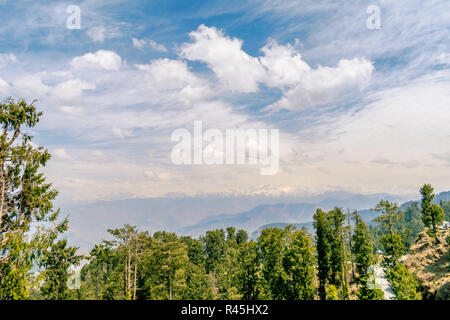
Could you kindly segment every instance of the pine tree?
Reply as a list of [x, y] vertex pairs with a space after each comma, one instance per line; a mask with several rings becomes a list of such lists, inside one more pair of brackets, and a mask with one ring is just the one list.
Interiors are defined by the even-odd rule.
[[364, 282], [363, 279], [367, 278], [368, 274], [369, 267], [374, 263], [373, 250], [374, 252], [374, 245], [371, 234], [367, 226], [359, 214], [356, 211], [354, 215], [355, 224], [354, 233], [352, 237], [353, 241], [352, 252], [355, 258], [356, 269], [358, 276], [358, 282], [360, 283]]
[[394, 227], [395, 223], [401, 219], [403, 215], [403, 213], [398, 207], [397, 203], [392, 203], [388, 201], [381, 200], [374, 209], [381, 214], [374, 220], [381, 224], [384, 228], [388, 230], [388, 233], [382, 236], [380, 240], [383, 246], [385, 252], [387, 256], [384, 259], [383, 264], [387, 267], [392, 267], [398, 264], [401, 257], [404, 253], [404, 247], [401, 236], [395, 232]]
[[65, 240], [60, 240], [53, 244], [49, 252], [45, 254], [41, 265], [45, 270], [43, 273], [45, 279], [41, 289], [41, 291], [45, 298], [49, 300], [63, 300], [67, 299], [68, 293], [68, 289], [67, 282], [70, 276], [69, 267], [74, 266], [78, 266], [82, 256], [77, 255], [76, 252], [78, 248], [74, 247], [68, 247], [66, 238]]
[[67, 218], [58, 223], [59, 209], [54, 209], [53, 202], [58, 193], [39, 170], [49, 161], [50, 155], [45, 148], [35, 146], [32, 142], [33, 137], [25, 133], [25, 129], [35, 127], [38, 123], [42, 113], [37, 111], [33, 104], [27, 104], [23, 99], [16, 103], [13, 99], [9, 99], [0, 104], [0, 125], [2, 129], [0, 136], [0, 300], [13, 299], [26, 299], [29, 295], [28, 287], [33, 268], [39, 266], [44, 256], [59, 234], [67, 230]]
[[[123, 290], [124, 298], [128, 300], [135, 299], [135, 295], [137, 283], [137, 259], [136, 240], [138, 236], [138, 232], [136, 226], [132, 226], [127, 224], [123, 228], [115, 229], [110, 229], [107, 231], [117, 239], [109, 243], [118, 248], [122, 256], [123, 266]], [[134, 270], [132, 269], [134, 264]]]
[[242, 299], [247, 300], [256, 300], [264, 297], [264, 288], [261, 263], [257, 243], [253, 241], [241, 243], [238, 259], [239, 261], [239, 269], [237, 277], [238, 283], [238, 292], [242, 295]]
[[438, 228], [442, 223], [444, 219], [445, 215], [444, 210], [437, 204], [433, 204], [432, 202], [435, 196], [433, 193], [434, 190], [432, 186], [426, 183], [420, 190], [422, 197], [422, 220], [426, 227], [430, 227], [430, 234], [437, 238]]
[[263, 268], [262, 272], [267, 286], [266, 289], [271, 299], [283, 299], [284, 290], [282, 258], [284, 254], [285, 246], [285, 234], [284, 230], [277, 228], [267, 228], [262, 231], [258, 239], [258, 244], [261, 254], [261, 258], [263, 262]]
[[408, 270], [403, 264], [398, 264], [395, 266], [387, 269], [386, 274], [388, 279], [396, 296], [396, 300], [420, 300], [421, 296], [418, 291], [419, 287], [419, 283], [415, 275]]
[[294, 231], [292, 238], [292, 241], [285, 253], [283, 259], [283, 266], [286, 273], [289, 277], [285, 286], [287, 293], [285, 297], [286, 299], [299, 300], [314, 300], [315, 287], [314, 284], [314, 262], [315, 262], [312, 243], [308, 235], [302, 230]]
[[104, 245], [106, 244], [96, 244], [90, 253], [92, 260], [91, 262], [95, 265], [95, 299], [98, 300], [99, 294], [99, 287], [100, 275], [103, 268], [104, 263], [107, 262], [110, 252], [109, 248]]
[[347, 272], [345, 258], [345, 241], [344, 222], [346, 217], [341, 208], [336, 208], [328, 213], [331, 226], [331, 233], [329, 234], [330, 252], [330, 275], [329, 282], [334, 285], [340, 290], [343, 299], [347, 299], [349, 295], [349, 289], [346, 274]]
[[329, 241], [331, 231], [330, 229], [330, 225], [327, 213], [321, 209], [317, 209], [316, 213], [314, 215], [314, 222], [313, 224], [316, 231], [316, 242], [317, 254], [318, 270], [319, 286], [318, 290], [320, 299], [322, 300], [326, 300], [327, 292], [327, 285], [330, 274], [331, 265], [330, 258], [331, 253], [331, 249]]

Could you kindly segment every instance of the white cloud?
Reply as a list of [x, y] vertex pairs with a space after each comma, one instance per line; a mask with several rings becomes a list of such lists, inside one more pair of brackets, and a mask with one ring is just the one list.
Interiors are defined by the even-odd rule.
[[0, 79], [0, 94], [4, 95], [4, 96], [9, 94], [10, 90], [10, 86], [6, 81], [1, 78]]
[[148, 178], [152, 180], [161, 181], [167, 181], [171, 179], [171, 174], [168, 172], [159, 168], [158, 169], [152, 168], [154, 169], [148, 169], [144, 171], [144, 175]]
[[167, 52], [167, 48], [163, 45], [162, 44], [158, 44], [157, 42], [153, 40], [149, 40], [149, 45], [155, 50], [163, 52]]
[[12, 53], [8, 53], [10, 54], [0, 54], [0, 69], [5, 67], [11, 64], [15, 64], [18, 62], [17, 57]]
[[264, 77], [265, 73], [264, 69], [256, 58], [250, 56], [242, 50], [242, 40], [228, 37], [221, 31], [213, 27], [209, 27], [202, 25], [196, 30], [190, 33], [193, 42], [186, 43], [181, 47], [180, 56], [192, 61], [198, 61], [205, 62], [214, 72], [218, 78], [227, 89], [238, 92], [248, 93], [258, 91], [258, 83]]
[[175, 99], [185, 105], [189, 105], [199, 100], [208, 98], [212, 95], [212, 91], [206, 83], [189, 70], [188, 66], [185, 61], [173, 60], [165, 58], [163, 59], [156, 59], [145, 65], [135, 65], [139, 70], [143, 72], [144, 77], [143, 81], [148, 91], [152, 92], [154, 97], [154, 103], [161, 102]]
[[267, 84], [272, 87], [278, 87], [291, 86], [297, 84], [305, 78], [311, 71], [311, 67], [306, 62], [302, 60], [301, 54], [298, 52], [289, 44], [285, 46], [279, 44], [274, 40], [272, 40], [260, 50], [264, 53], [264, 56], [260, 58], [261, 64], [267, 69], [267, 75], [264, 81]]
[[[163, 52], [167, 52], [168, 51], [166, 47], [164, 45], [160, 44], [155, 41], [150, 39], [151, 40], [148, 40], [148, 43], [151, 48], [157, 51]], [[144, 39], [132, 38], [132, 40], [133, 46], [140, 50], [144, 48], [147, 43], [147, 41]]]
[[92, 90], [96, 88], [95, 84], [80, 80], [81, 79], [72, 79], [62, 82], [55, 86], [55, 87], [52, 91], [57, 98], [59, 98], [59, 101], [66, 102], [71, 102], [75, 100], [80, 100], [82, 97], [82, 92], [85, 90]]
[[335, 68], [319, 66], [317, 69], [305, 69], [302, 76], [295, 87], [285, 92], [284, 96], [278, 101], [269, 107], [272, 109], [282, 109], [299, 110], [327, 104], [332, 102], [338, 99], [340, 95], [351, 89], [357, 89], [362, 90], [369, 84], [374, 68], [373, 63], [365, 59], [356, 58], [351, 60], [341, 60]]
[[133, 136], [132, 132], [129, 130], [119, 128], [115, 127], [113, 127], [112, 130], [113, 134], [122, 139]]
[[132, 38], [132, 40], [133, 46], [139, 49], [143, 49], [146, 43], [147, 42], [143, 39]]
[[69, 161], [73, 159], [65, 150], [64, 148], [58, 148], [60, 149], [56, 149], [53, 151], [53, 155], [54, 155], [59, 159], [63, 160], [67, 160]]
[[449, 65], [450, 65], [450, 53], [441, 53], [437, 58], [438, 62], [442, 64]]
[[32, 99], [41, 99], [47, 95], [50, 91], [50, 87], [42, 81], [42, 74], [38, 73], [33, 74], [24, 74], [13, 80], [13, 86], [17, 93], [22, 97], [26, 97]]
[[122, 59], [118, 54], [113, 51], [100, 50], [94, 53], [88, 53], [80, 57], [73, 58], [71, 62], [71, 66], [76, 69], [81, 69], [100, 68], [106, 70], [110, 70], [115, 71], [119, 70], [122, 64]]
[[76, 116], [82, 114], [83, 110], [81, 107], [71, 106], [61, 106], [60, 109], [64, 112], [68, 114]]
[[87, 30], [86, 33], [94, 42], [104, 42], [105, 38], [105, 34], [106, 30], [104, 27], [100, 26], [101, 27], [94, 27]]
[[270, 107], [274, 109], [287, 109], [296, 110], [318, 106], [332, 102], [344, 91], [355, 88], [362, 89], [368, 85], [374, 70], [373, 63], [364, 58], [342, 59], [335, 68], [320, 66], [315, 69], [311, 68], [302, 58], [296, 48], [290, 45], [279, 45], [276, 41], [272, 40], [260, 50], [265, 54], [260, 57], [251, 57], [242, 50], [242, 40], [228, 37], [221, 31], [213, 27], [207, 27], [202, 25], [195, 31], [190, 33], [193, 42], [183, 44], [180, 56], [189, 60], [205, 62], [211, 69], [228, 90], [247, 93], [259, 91], [259, 83], [284, 90], [284, 97]]

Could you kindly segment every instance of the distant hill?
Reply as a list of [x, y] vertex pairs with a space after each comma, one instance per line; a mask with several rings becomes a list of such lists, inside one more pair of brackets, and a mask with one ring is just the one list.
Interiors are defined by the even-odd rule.
[[229, 226], [232, 226], [238, 229], [244, 229], [250, 231], [250, 232], [267, 223], [278, 222], [293, 223], [305, 221], [310, 221], [317, 205], [313, 204], [298, 203], [296, 204], [285, 204], [261, 205], [256, 207], [251, 210], [236, 214], [228, 215], [220, 215], [213, 217], [207, 218], [192, 226], [179, 229], [179, 233], [195, 236], [203, 233], [207, 230], [225, 228]]
[[[157, 198], [131, 199], [111, 201], [102, 201], [86, 204], [69, 204], [61, 205], [64, 214], [68, 214], [70, 226], [67, 237], [71, 243], [85, 249], [90, 249], [93, 244], [105, 239], [110, 239], [107, 229], [120, 227], [126, 224], [136, 225], [140, 230], [148, 230], [152, 232], [163, 230], [171, 231], [186, 235], [198, 236], [208, 230], [232, 226], [246, 229], [250, 234], [264, 225], [275, 223], [294, 223], [301, 224], [310, 222], [316, 208], [331, 209], [335, 206], [361, 210], [374, 207], [379, 200], [384, 199], [401, 203], [411, 199], [411, 197], [382, 194], [365, 195], [342, 192], [329, 192], [312, 196], [284, 194], [278, 196], [266, 195], [208, 195], [195, 197], [179, 196]], [[445, 192], [436, 197], [436, 201], [450, 199], [450, 192]], [[369, 210], [365, 213], [368, 217], [375, 217], [375, 213]]]
[[[263, 229], [268, 228], [283, 228], [289, 224], [294, 226], [298, 229], [301, 229], [302, 227], [306, 227], [309, 233], [314, 233], [313, 222], [314, 221], [308, 221], [310, 222], [300, 223], [288, 223], [284, 222], [276, 223], [266, 224], [260, 227], [251, 233], [250, 237], [255, 240], [257, 239]], [[370, 210], [360, 210], [358, 212], [366, 223], [369, 225], [374, 224], [373, 220], [379, 215], [376, 211]]]
[[[311, 222], [313, 215], [317, 208], [321, 208], [325, 210], [330, 210], [335, 207], [350, 208], [351, 210], [355, 209], [359, 210], [374, 207], [379, 200], [383, 199], [393, 201], [398, 201], [395, 196], [387, 195], [374, 195], [370, 196], [358, 195], [353, 195], [347, 198], [326, 198], [317, 203], [300, 203], [282, 204], [260, 205], [250, 210], [235, 214], [225, 214], [209, 217], [199, 222], [188, 227], [180, 228], [178, 232], [185, 235], [198, 236], [208, 230], [221, 229], [231, 226], [240, 229], [244, 229], [251, 233], [257, 230], [263, 225], [278, 223], [287, 224], [299, 224]], [[376, 212], [369, 210], [362, 210], [361, 213], [368, 217], [364, 219], [369, 223], [376, 217]]]
[[[379, 215], [376, 211], [369, 209], [362, 210], [354, 204], [365, 204], [367, 208], [373, 208], [380, 199], [397, 201], [391, 197], [369, 197], [360, 195], [356, 195], [346, 199], [324, 199], [318, 203], [304, 203], [286, 204], [264, 205], [256, 207], [251, 210], [236, 214], [230, 215], [219, 215], [207, 218], [194, 225], [179, 229], [178, 233], [194, 236], [198, 236], [208, 230], [223, 229], [230, 226], [247, 230], [250, 234], [252, 239], [256, 239], [261, 231], [266, 227], [273, 227], [277, 226], [283, 228], [289, 224], [299, 227], [306, 226], [310, 232], [313, 232], [312, 225], [312, 216], [317, 208], [321, 208], [325, 210], [329, 210], [337, 206], [338, 207], [356, 209], [368, 225], [375, 225], [374, 219]], [[435, 196], [434, 202], [445, 201], [450, 197], [450, 192], [445, 192]], [[404, 211], [417, 200], [412, 200], [400, 204], [400, 209]]]
[[440, 200], [445, 201], [450, 201], [450, 191], [446, 191], [448, 192], [441, 192], [440, 194], [436, 195], [434, 201], [437, 202], [442, 201]]

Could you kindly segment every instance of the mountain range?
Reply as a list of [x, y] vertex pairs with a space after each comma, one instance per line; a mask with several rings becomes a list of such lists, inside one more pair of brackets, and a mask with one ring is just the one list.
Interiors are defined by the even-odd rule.
[[[250, 234], [264, 225], [275, 223], [309, 223], [316, 208], [331, 209], [336, 205], [344, 208], [361, 210], [373, 207], [379, 200], [384, 199], [401, 203], [410, 200], [413, 196], [399, 196], [387, 194], [380, 194], [366, 195], [343, 192], [328, 192], [318, 195], [309, 196], [301, 195], [283, 195], [279, 196], [265, 195], [213, 195], [193, 197], [177, 196], [157, 198], [131, 199], [85, 203], [74, 203], [61, 205], [63, 213], [68, 214], [70, 226], [67, 235], [68, 241], [82, 249], [90, 249], [94, 244], [104, 239], [110, 239], [107, 230], [120, 227], [126, 224], [136, 225], [139, 230], [148, 230], [152, 232], [164, 230], [197, 237], [207, 230], [231, 226], [247, 230]], [[446, 197], [450, 198], [450, 191]]]

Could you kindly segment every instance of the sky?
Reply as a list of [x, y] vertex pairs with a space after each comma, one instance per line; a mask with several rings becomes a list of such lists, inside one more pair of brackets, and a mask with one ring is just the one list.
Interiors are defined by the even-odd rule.
[[[38, 126], [31, 130], [37, 144], [46, 146], [54, 157], [43, 171], [60, 192], [60, 198], [69, 201], [92, 201], [177, 195], [238, 194], [281, 194], [292, 193], [315, 194], [328, 191], [343, 191], [365, 193], [415, 194], [423, 183], [430, 183], [439, 191], [450, 190], [450, 18], [450, 2], [445, 0], [339, 1], [244, 1], [124, 1], [120, 0], [40, 1], [0, 0], [0, 96], [37, 100], [36, 105], [44, 114]], [[260, 165], [176, 165], [170, 159], [175, 142], [170, 139], [175, 129], [184, 128], [192, 132], [195, 121], [202, 121], [204, 129], [216, 129], [224, 133], [228, 128], [279, 129], [279, 170], [273, 175], [260, 175]], [[78, 6], [80, 15], [74, 18], [70, 6]], [[67, 27], [79, 21], [79, 28]]]

